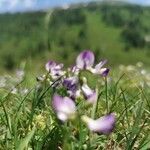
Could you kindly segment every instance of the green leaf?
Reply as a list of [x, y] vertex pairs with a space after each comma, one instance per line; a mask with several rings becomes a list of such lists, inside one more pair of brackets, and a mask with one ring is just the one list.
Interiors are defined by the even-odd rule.
[[27, 136], [23, 139], [22, 139], [16, 149], [17, 150], [24, 150], [27, 146], [33, 136], [35, 132], [35, 129], [37, 128], [34, 127], [31, 132], [29, 132]]
[[142, 144], [142, 147], [141, 145], [139, 149], [142, 150], [146, 150], [150, 148], [150, 136], [146, 139], [148, 140], [144, 140], [146, 141]]

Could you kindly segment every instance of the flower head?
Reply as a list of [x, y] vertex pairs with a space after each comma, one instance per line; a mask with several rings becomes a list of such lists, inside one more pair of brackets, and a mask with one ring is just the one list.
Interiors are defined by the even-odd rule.
[[76, 97], [76, 93], [78, 89], [78, 78], [76, 76], [72, 76], [74, 77], [65, 78], [63, 82], [64, 87], [66, 88], [69, 94], [72, 98], [75, 98]]
[[76, 91], [77, 89], [78, 80], [77, 77], [68, 77], [70, 78], [65, 78], [63, 82], [63, 84], [68, 90], [72, 91]]
[[72, 74], [73, 73], [74, 75], [78, 75], [80, 70], [75, 64], [74, 66], [73, 66], [70, 68], [69, 68]]
[[81, 88], [83, 93], [83, 94], [86, 99], [88, 103], [95, 103], [97, 101], [97, 97], [98, 95], [96, 90], [92, 90], [85, 82]]
[[86, 50], [82, 52], [78, 55], [78, 56], [76, 60], [76, 66], [80, 69], [84, 69], [91, 68], [92, 67], [94, 63], [95, 57], [92, 51]]
[[76, 107], [74, 101], [68, 97], [62, 97], [58, 95], [54, 95], [52, 103], [52, 106], [56, 113], [58, 118], [59, 119], [64, 122], [68, 120], [69, 119], [73, 118], [75, 114], [76, 110]]
[[114, 128], [115, 124], [115, 116], [112, 112], [112, 114], [106, 115], [96, 120], [94, 120], [86, 116], [82, 116], [82, 119], [87, 125], [90, 130], [97, 133], [108, 134], [110, 134]]
[[47, 62], [45, 66], [46, 70], [49, 72], [54, 68], [55, 68], [57, 64], [56, 63], [56, 62], [50, 60], [50, 61]]
[[95, 57], [92, 51], [86, 50], [82, 52], [78, 55], [78, 56], [76, 60], [76, 68], [81, 69], [86, 69], [92, 72], [92, 73], [102, 75], [104, 77], [106, 77], [108, 75], [109, 71], [109, 69], [107, 68], [102, 68], [107, 62], [107, 60], [100, 61], [95, 67], [93, 67], [95, 59]]
[[64, 71], [62, 70], [63, 66], [63, 64], [57, 64], [56, 62], [52, 61], [48, 61], [45, 66], [46, 69], [50, 74], [52, 78], [52, 79], [56, 79], [61, 76], [64, 75]]
[[107, 68], [102, 68], [107, 62], [107, 60], [102, 60], [104, 61], [100, 61], [95, 67], [96, 68], [92, 68], [91, 71], [92, 72], [95, 74], [98, 74], [104, 76], [102, 77], [106, 77], [108, 75], [109, 71], [109, 69]]

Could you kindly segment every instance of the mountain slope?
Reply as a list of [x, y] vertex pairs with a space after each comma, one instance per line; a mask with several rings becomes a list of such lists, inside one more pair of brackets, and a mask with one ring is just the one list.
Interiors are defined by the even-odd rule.
[[112, 65], [117, 65], [121, 63], [127, 64], [131, 63], [135, 63], [138, 61], [142, 61], [149, 66], [150, 62], [149, 60], [150, 54], [149, 50], [150, 46], [149, 42], [145, 42], [145, 36], [150, 35], [150, 26], [149, 28], [150, 20], [147, 18], [150, 18], [150, 8], [143, 7], [130, 5], [110, 5], [92, 3], [85, 7], [83, 6], [73, 7], [66, 10], [60, 9], [56, 9], [48, 20], [49, 13], [39, 12], [19, 14], [6, 14], [0, 15], [0, 67], [3, 67], [7, 69], [13, 69], [18, 64], [22, 61], [27, 60], [31, 58], [37, 62], [41, 63], [49, 59], [53, 59], [58, 60], [64, 62], [64, 60], [68, 66], [72, 62], [78, 52], [84, 49], [91, 49], [96, 52], [97, 56], [100, 57], [109, 59]]

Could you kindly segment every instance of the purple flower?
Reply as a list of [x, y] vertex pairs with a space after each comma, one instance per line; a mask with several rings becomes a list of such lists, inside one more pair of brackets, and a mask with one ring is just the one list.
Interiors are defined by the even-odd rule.
[[102, 68], [101, 70], [100, 68], [99, 74], [103, 76], [104, 77], [106, 77], [108, 74], [110, 70], [107, 68]]
[[68, 120], [69, 119], [70, 119], [74, 118], [76, 110], [76, 107], [74, 101], [68, 97], [62, 97], [58, 95], [54, 95], [52, 103], [52, 106], [56, 113], [58, 118], [59, 119], [64, 122]]
[[75, 65], [71, 67], [69, 71], [71, 71], [74, 75], [78, 75], [80, 70], [77, 66], [75, 66]]
[[84, 69], [91, 68], [92, 67], [94, 63], [95, 57], [93, 53], [94, 52], [88, 51], [90, 50], [86, 50], [82, 52], [78, 55], [78, 56], [76, 60], [76, 66], [80, 69]]
[[73, 98], [77, 97], [76, 96], [76, 92], [78, 88], [78, 78], [76, 76], [72, 76], [74, 77], [71, 77], [64, 79], [63, 84], [65, 86], [68, 91], [69, 95]]
[[107, 68], [102, 68], [107, 62], [107, 60], [102, 60], [104, 61], [100, 61], [95, 67], [96, 68], [92, 68], [91, 71], [91, 72], [95, 74], [99, 74], [103, 76], [104, 77], [106, 77], [108, 75], [109, 71], [109, 69]]
[[65, 79], [64, 78], [63, 84], [67, 89], [72, 91], [76, 91], [77, 89], [78, 80], [77, 77], [70, 77]]
[[108, 134], [110, 134], [114, 128], [115, 124], [115, 115], [112, 113], [108, 115], [106, 115], [96, 120], [94, 120], [86, 116], [82, 116], [82, 119], [87, 125], [90, 130], [97, 133]]
[[97, 92], [98, 93], [96, 88], [96, 90], [92, 90], [87, 84], [87, 80], [84, 76], [82, 80], [83, 80], [83, 85], [81, 87], [82, 92], [84, 96], [88, 103], [95, 103], [97, 100], [98, 96]]
[[56, 62], [52, 61], [48, 61], [45, 66], [46, 69], [50, 74], [52, 78], [52, 79], [56, 79], [61, 76], [64, 75], [64, 71], [62, 70], [63, 66], [63, 64], [56, 64]]
[[46, 69], [49, 73], [51, 70], [51, 69], [55, 68], [57, 64], [55, 63], [57, 62], [52, 61], [48, 61], [45, 66]]
[[[92, 51], [86, 50], [82, 52], [78, 55], [78, 56], [76, 60], [76, 65], [73, 70], [76, 70], [76, 68], [81, 69], [86, 69], [90, 71], [95, 74], [99, 74], [103, 76], [104, 77], [108, 75], [109, 71], [109, 69], [107, 68], [102, 68], [107, 62], [107, 60], [104, 60], [100, 62], [93, 68], [95, 57]], [[79, 73], [79, 70], [78, 71]]]
[[95, 67], [96, 70], [98, 70], [102, 68], [107, 62], [107, 60], [103, 60], [99, 62]]
[[98, 97], [97, 91], [92, 90], [85, 82], [81, 88], [83, 93], [83, 94], [85, 97], [87, 101], [87, 102], [91, 103], [95, 103], [97, 101], [97, 97]]

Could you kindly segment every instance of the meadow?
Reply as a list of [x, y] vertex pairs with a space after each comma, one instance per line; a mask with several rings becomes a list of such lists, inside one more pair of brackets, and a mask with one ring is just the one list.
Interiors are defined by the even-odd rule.
[[[99, 150], [103, 149], [112, 150], [146, 150], [150, 149], [150, 84], [150, 66], [149, 54], [150, 44], [146, 38], [150, 35], [149, 19], [150, 15], [150, 8], [119, 3], [107, 5], [109, 4], [90, 3], [88, 6], [80, 5], [75, 5], [68, 9], [59, 8], [45, 12], [36, 12], [12, 14], [1, 14], [0, 17], [0, 115], [0, 149], [5, 150], [75, 150]], [[104, 59], [108, 60], [107, 64]]]
[[147, 67], [149, 64], [149, 44], [148, 39], [150, 32], [149, 22], [150, 12], [149, 7], [144, 7], [133, 5], [121, 4], [117, 3], [116, 5], [112, 4], [109, 5], [105, 4], [90, 4], [86, 7], [81, 5], [77, 6], [73, 6], [69, 9], [64, 9], [58, 8], [52, 11], [44, 12], [34, 12], [10, 14], [0, 14], [0, 50], [0, 67], [9, 70], [19, 67], [20, 62], [26, 61], [30, 65], [38, 63], [38, 65], [42, 64], [49, 59], [55, 58], [56, 61], [60, 61], [68, 65], [73, 63], [77, 54], [84, 49], [90, 49], [95, 52], [97, 57], [104, 57], [110, 60], [110, 66], [118, 66], [118, 64], [130, 64], [135, 65], [138, 61], [142, 61]]

